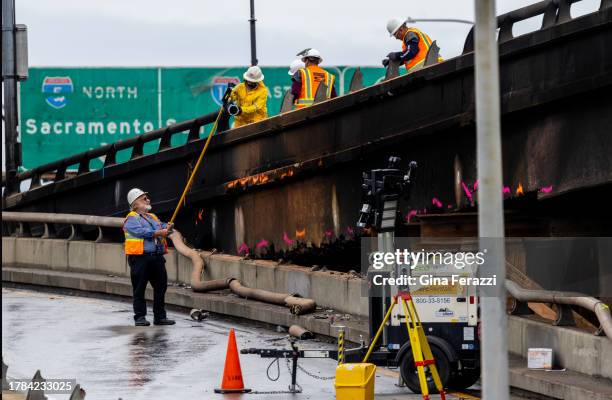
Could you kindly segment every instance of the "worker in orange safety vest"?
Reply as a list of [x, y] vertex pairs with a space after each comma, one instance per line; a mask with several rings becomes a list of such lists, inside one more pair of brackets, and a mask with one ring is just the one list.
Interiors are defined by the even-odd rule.
[[338, 97], [334, 86], [335, 76], [318, 66], [322, 62], [322, 58], [318, 50], [311, 48], [303, 52], [302, 61], [305, 63], [305, 67], [298, 70], [293, 77], [293, 82], [291, 90], [294, 100], [293, 102], [296, 108], [299, 109], [310, 106], [314, 103], [314, 99], [320, 84], [323, 83], [326, 85], [326, 99]]
[[130, 274], [133, 291], [133, 303], [135, 326], [149, 326], [150, 322], [145, 319], [147, 311], [145, 296], [146, 286], [150, 282], [153, 289], [153, 312], [155, 325], [172, 325], [176, 323], [166, 317], [165, 302], [165, 297], [168, 281], [164, 255], [167, 251], [167, 245], [166, 238], [173, 228], [171, 223], [166, 224], [160, 221], [156, 215], [151, 212], [151, 201], [147, 193], [136, 187], [128, 191], [127, 198], [130, 210], [125, 219], [123, 226], [125, 237], [125, 250], [130, 268]]
[[[406, 21], [395, 18], [388, 21], [387, 26], [388, 32], [397, 39], [402, 41], [402, 52], [390, 52], [382, 63], [386, 67], [390, 61], [394, 61], [403, 63], [408, 73], [413, 72], [423, 67], [424, 62], [432, 43], [432, 41], [428, 35], [416, 28], [406, 26]], [[438, 57], [438, 63], [444, 60], [440, 57]]]

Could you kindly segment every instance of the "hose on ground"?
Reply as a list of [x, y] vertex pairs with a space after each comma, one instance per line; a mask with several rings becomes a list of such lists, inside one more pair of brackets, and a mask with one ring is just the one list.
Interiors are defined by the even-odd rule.
[[204, 262], [199, 252], [191, 248], [184, 243], [183, 237], [179, 231], [174, 230], [169, 236], [178, 252], [191, 260], [193, 266], [190, 281], [191, 288], [195, 292], [204, 292], [227, 289], [229, 282], [227, 279], [223, 279], [207, 281], [202, 281], [202, 275], [204, 268]]
[[244, 286], [237, 280], [232, 280], [229, 285], [232, 292], [242, 297], [256, 300], [268, 303], [287, 306], [292, 314], [296, 315], [300, 315], [312, 312], [315, 310], [316, 306], [315, 300], [297, 297], [293, 295], [284, 293], [278, 293], [260, 289], [255, 289]]
[[288, 330], [289, 334], [292, 336], [297, 338], [301, 340], [313, 339], [314, 338], [314, 334], [306, 329], [299, 325], [291, 325]]
[[221, 279], [208, 281], [202, 281], [202, 276], [204, 268], [204, 261], [201, 256], [200, 252], [196, 251], [185, 244], [183, 237], [176, 229], [169, 236], [178, 252], [192, 261], [193, 266], [190, 281], [191, 288], [195, 292], [205, 292], [217, 290], [221, 290], [229, 288], [233, 293], [241, 297], [284, 306], [288, 307], [291, 313], [295, 315], [301, 315], [315, 311], [316, 304], [313, 299], [308, 299], [285, 293], [278, 293], [265, 290], [252, 288], [242, 285], [240, 281], [234, 278]]

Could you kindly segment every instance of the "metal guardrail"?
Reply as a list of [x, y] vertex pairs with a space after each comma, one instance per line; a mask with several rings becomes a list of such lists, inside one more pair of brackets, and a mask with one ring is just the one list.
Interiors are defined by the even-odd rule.
[[[17, 181], [16, 187], [6, 187], [4, 196], [9, 196], [20, 192], [20, 183], [25, 180], [31, 179], [30, 190], [41, 186], [41, 178], [44, 173], [54, 173], [53, 183], [66, 179], [66, 169], [73, 165], [78, 165], [77, 176], [90, 172], [90, 162], [94, 159], [101, 157], [105, 158], [103, 169], [117, 164], [116, 155], [120, 150], [131, 149], [130, 160], [143, 156], [144, 144], [152, 141], [159, 140], [157, 152], [171, 148], [171, 140], [174, 135], [188, 131], [187, 144], [200, 139], [200, 128], [215, 121], [218, 112], [213, 112], [200, 117], [148, 132], [126, 140], [122, 140], [60, 160], [43, 165], [16, 175]], [[218, 132], [229, 129], [229, 115], [224, 112], [219, 123]], [[1, 185], [5, 186], [4, 180]]]
[[560, 326], [575, 325], [571, 306], [578, 306], [595, 313], [600, 323], [600, 327], [596, 334], [600, 335], [604, 332], [608, 339], [612, 340], [612, 315], [611, 317], [609, 306], [597, 299], [580, 293], [542, 290], [525, 289], [521, 287], [513, 281], [506, 280], [506, 288], [509, 294], [516, 300], [513, 305], [511, 314], [516, 315], [524, 315], [533, 313], [528, 309], [527, 302], [550, 303], [559, 305], [557, 321], [554, 323]]
[[[555, 25], [567, 22], [572, 19], [570, 11], [572, 4], [582, 0], [545, 0], [498, 16], [497, 21], [499, 30], [498, 43], [502, 43], [515, 38], [514, 37], [512, 30], [515, 23], [544, 14], [540, 30], [549, 28]], [[474, 28], [472, 28], [468, 34], [464, 44], [463, 54], [474, 51]], [[601, 0], [599, 11], [612, 7], [612, 0]]]
[[81, 238], [79, 226], [93, 226], [98, 228], [98, 235], [95, 241], [98, 242], [104, 241], [104, 230], [101, 228], [121, 228], [125, 219], [117, 217], [107, 217], [72, 214], [40, 213], [34, 212], [2, 212], [2, 219], [3, 225], [7, 222], [12, 222], [17, 224], [18, 228], [13, 232], [10, 228], [6, 230], [16, 236], [30, 236], [29, 223], [36, 223], [44, 225], [44, 232], [40, 238], [52, 238], [56, 237], [55, 224], [60, 224], [69, 225], [71, 229], [71, 233], [67, 240], [75, 240]]

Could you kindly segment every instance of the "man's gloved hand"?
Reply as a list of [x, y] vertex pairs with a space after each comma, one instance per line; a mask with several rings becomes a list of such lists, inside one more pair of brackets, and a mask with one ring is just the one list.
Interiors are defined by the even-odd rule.
[[153, 233], [153, 237], [167, 237], [169, 232], [168, 231], [167, 227], [166, 229], [163, 229], [157, 230]]
[[229, 83], [227, 88], [226, 89], [222, 98], [222, 104], [224, 104], [224, 105], [228, 103], [231, 96], [231, 95], [234, 85], [235, 84]]
[[400, 54], [396, 52], [392, 52], [387, 55], [387, 56], [390, 61], [400, 61]]
[[388, 66], [390, 61], [388, 60], [390, 59], [386, 58], [382, 60], [382, 64], [385, 68], [386, 67]]

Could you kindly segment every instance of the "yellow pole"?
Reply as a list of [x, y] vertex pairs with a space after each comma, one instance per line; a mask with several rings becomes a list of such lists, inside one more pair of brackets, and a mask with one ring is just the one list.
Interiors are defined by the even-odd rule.
[[169, 223], [173, 223], [179, 211], [182, 206], [187, 193], [192, 185], [195, 175], [199, 168], [209, 144], [212, 137], [216, 132], [217, 126], [223, 111], [223, 106], [219, 111], [212, 128], [210, 133], [206, 141], [203, 149], [194, 167], [187, 183], [184, 189], [179, 201], [169, 222]]
[[344, 348], [344, 328], [341, 328], [338, 333], [338, 364], [343, 364], [344, 362], [344, 357], [345, 353]]
[[[381, 334], [385, 324], [386, 324], [396, 303], [397, 299], [395, 296], [388, 310], [373, 339], [368, 348], [368, 350], [362, 362], [362, 363], [366, 363], [370, 356], [378, 339]], [[383, 297], [382, 301], [384, 302], [385, 300]]]

